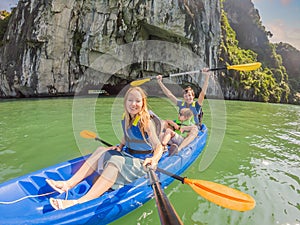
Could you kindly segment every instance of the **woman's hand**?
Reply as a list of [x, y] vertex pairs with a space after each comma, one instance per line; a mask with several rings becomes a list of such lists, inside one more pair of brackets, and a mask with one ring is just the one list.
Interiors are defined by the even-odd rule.
[[156, 170], [158, 164], [157, 160], [156, 160], [152, 157], [150, 158], [146, 158], [143, 163], [144, 168], [150, 167], [151, 169]]
[[119, 146], [110, 146], [112, 147], [108, 147], [107, 150], [115, 150], [121, 152], [122, 150], [123, 149]]

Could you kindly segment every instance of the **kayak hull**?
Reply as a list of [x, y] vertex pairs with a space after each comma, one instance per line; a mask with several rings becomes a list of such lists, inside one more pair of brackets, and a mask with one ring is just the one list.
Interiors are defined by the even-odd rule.
[[[153, 198], [153, 191], [146, 176], [138, 179], [131, 183], [119, 189], [113, 191], [107, 192], [98, 198], [85, 203], [73, 206], [64, 210], [54, 210], [51, 206], [49, 202], [50, 197], [65, 199], [77, 199], [87, 193], [92, 184], [96, 174], [92, 175], [80, 183], [75, 187], [66, 193], [60, 194], [56, 192], [46, 183], [45, 179], [62, 180], [69, 179], [80, 167], [88, 156], [83, 156], [22, 176], [0, 184], [0, 224], [78, 224], [107, 224], [127, 214]], [[198, 137], [190, 144], [176, 155], [169, 157], [166, 152], [159, 163], [159, 167], [172, 173], [179, 175], [185, 171], [197, 158], [200, 154], [205, 146], [207, 137], [207, 129], [204, 124], [202, 129], [199, 133]], [[168, 186], [174, 179], [158, 172], [162, 188]], [[20, 200], [17, 202], [11, 202], [14, 200]]]

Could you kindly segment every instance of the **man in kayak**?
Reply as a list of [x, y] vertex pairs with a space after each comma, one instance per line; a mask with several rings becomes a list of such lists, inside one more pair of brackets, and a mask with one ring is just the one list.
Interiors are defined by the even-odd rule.
[[165, 122], [168, 126], [161, 138], [163, 146], [170, 145], [169, 152], [170, 157], [178, 152], [178, 148], [191, 131], [192, 132], [197, 135], [198, 131], [197, 126], [195, 126], [193, 116], [193, 112], [188, 108], [182, 108], [180, 111], [176, 120], [165, 120]]
[[[156, 128], [154, 123], [151, 119], [151, 112], [148, 111], [147, 102], [147, 98], [144, 90], [139, 87], [131, 87], [126, 93], [124, 99], [124, 105], [125, 111], [122, 123], [123, 131], [124, 135], [121, 142], [118, 146], [108, 147], [100, 147], [92, 154], [75, 174], [68, 181], [61, 181], [47, 180], [47, 183], [55, 190], [61, 193], [65, 192], [74, 187], [80, 182], [96, 171], [99, 172], [100, 175], [91, 188], [84, 196], [76, 200], [66, 200], [50, 198], [50, 203], [54, 209], [64, 209], [77, 204], [83, 203], [98, 197], [110, 189], [117, 189], [145, 175], [146, 166], [150, 166], [155, 169], [163, 153], [163, 149], [156, 132]], [[136, 155], [145, 160], [141, 164], [141, 160], [135, 157]], [[126, 152], [122, 149], [126, 146]]]
[[[199, 130], [201, 130], [202, 111], [202, 107], [205, 95], [208, 87], [209, 77], [211, 73], [209, 72], [209, 68], [205, 68], [201, 71], [205, 76], [205, 80], [197, 101], [193, 100], [195, 99], [195, 94], [193, 90], [190, 86], [184, 89], [183, 94], [183, 100], [180, 100], [176, 98], [168, 88], [162, 82], [163, 78], [161, 74], [156, 77], [159, 85], [164, 93], [172, 102], [178, 106], [179, 110], [179, 113], [182, 108], [189, 108], [193, 112], [195, 125], [197, 125]], [[179, 151], [187, 145], [192, 141], [194, 140], [197, 135], [197, 133], [191, 132], [189, 134], [180, 145], [178, 149]]]

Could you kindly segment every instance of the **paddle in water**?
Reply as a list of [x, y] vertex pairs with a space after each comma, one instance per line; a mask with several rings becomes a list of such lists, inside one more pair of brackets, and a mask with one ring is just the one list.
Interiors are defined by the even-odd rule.
[[152, 187], [157, 206], [160, 219], [162, 225], [184, 225], [170, 202], [163, 190], [160, 184], [160, 182], [155, 172], [150, 168], [149, 167], [148, 175], [150, 180], [150, 184]]
[[[160, 219], [162, 225], [170, 225], [168, 224], [177, 225], [181, 225], [183, 224], [164, 192], [160, 185], [159, 179], [151, 168], [149, 168], [148, 174], [152, 188], [153, 190]], [[110, 147], [113, 146], [113, 145], [97, 137], [96, 133], [90, 131], [84, 130], [79, 133], [82, 137], [90, 139], [94, 139], [101, 142], [106, 145]]]
[[[253, 209], [255, 206], [255, 201], [250, 195], [224, 185], [216, 183], [210, 181], [189, 179], [181, 177], [175, 174], [170, 173], [160, 168], [157, 168], [157, 171], [172, 177], [173, 178], [179, 180], [184, 184], [188, 184], [194, 191], [207, 200], [225, 208], [238, 211], [247, 211]], [[101, 142], [109, 144], [108, 146], [113, 146], [97, 137], [96, 133], [89, 131], [85, 130], [80, 133], [80, 135], [85, 138], [92, 138]]]
[[250, 195], [224, 185], [216, 183], [210, 181], [190, 179], [178, 176], [178, 175], [170, 173], [160, 168], [157, 168], [157, 171], [167, 175], [182, 182], [183, 184], [187, 184], [197, 193], [204, 198], [218, 205], [232, 210], [243, 211], [247, 211], [253, 209], [255, 206], [255, 201]]
[[[213, 68], [209, 69], [209, 71], [228, 70], [248, 71], [252, 71], [257, 69], [261, 67], [261, 63], [259, 62], [254, 62], [256, 63], [251, 63], [236, 65], [230, 65], [222, 67], [217, 68]], [[132, 86], [138, 86], [150, 81], [157, 78], [156, 77], [156, 76], [152, 77], [151, 77], [133, 81], [129, 84]], [[162, 76], [165, 78], [175, 76], [176, 76], [199, 73], [200, 71], [201, 70], [197, 70], [195, 71], [191, 71], [179, 73], [176, 73], [168, 75]]]

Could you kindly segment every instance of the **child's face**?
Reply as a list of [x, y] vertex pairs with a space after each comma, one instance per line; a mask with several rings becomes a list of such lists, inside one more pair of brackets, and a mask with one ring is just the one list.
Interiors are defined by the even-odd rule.
[[194, 96], [192, 92], [190, 91], [186, 91], [183, 96], [186, 103], [191, 104], [192, 104], [192, 103], [194, 100]]
[[185, 121], [187, 118], [181, 113], [178, 114], [178, 119], [181, 121]]

